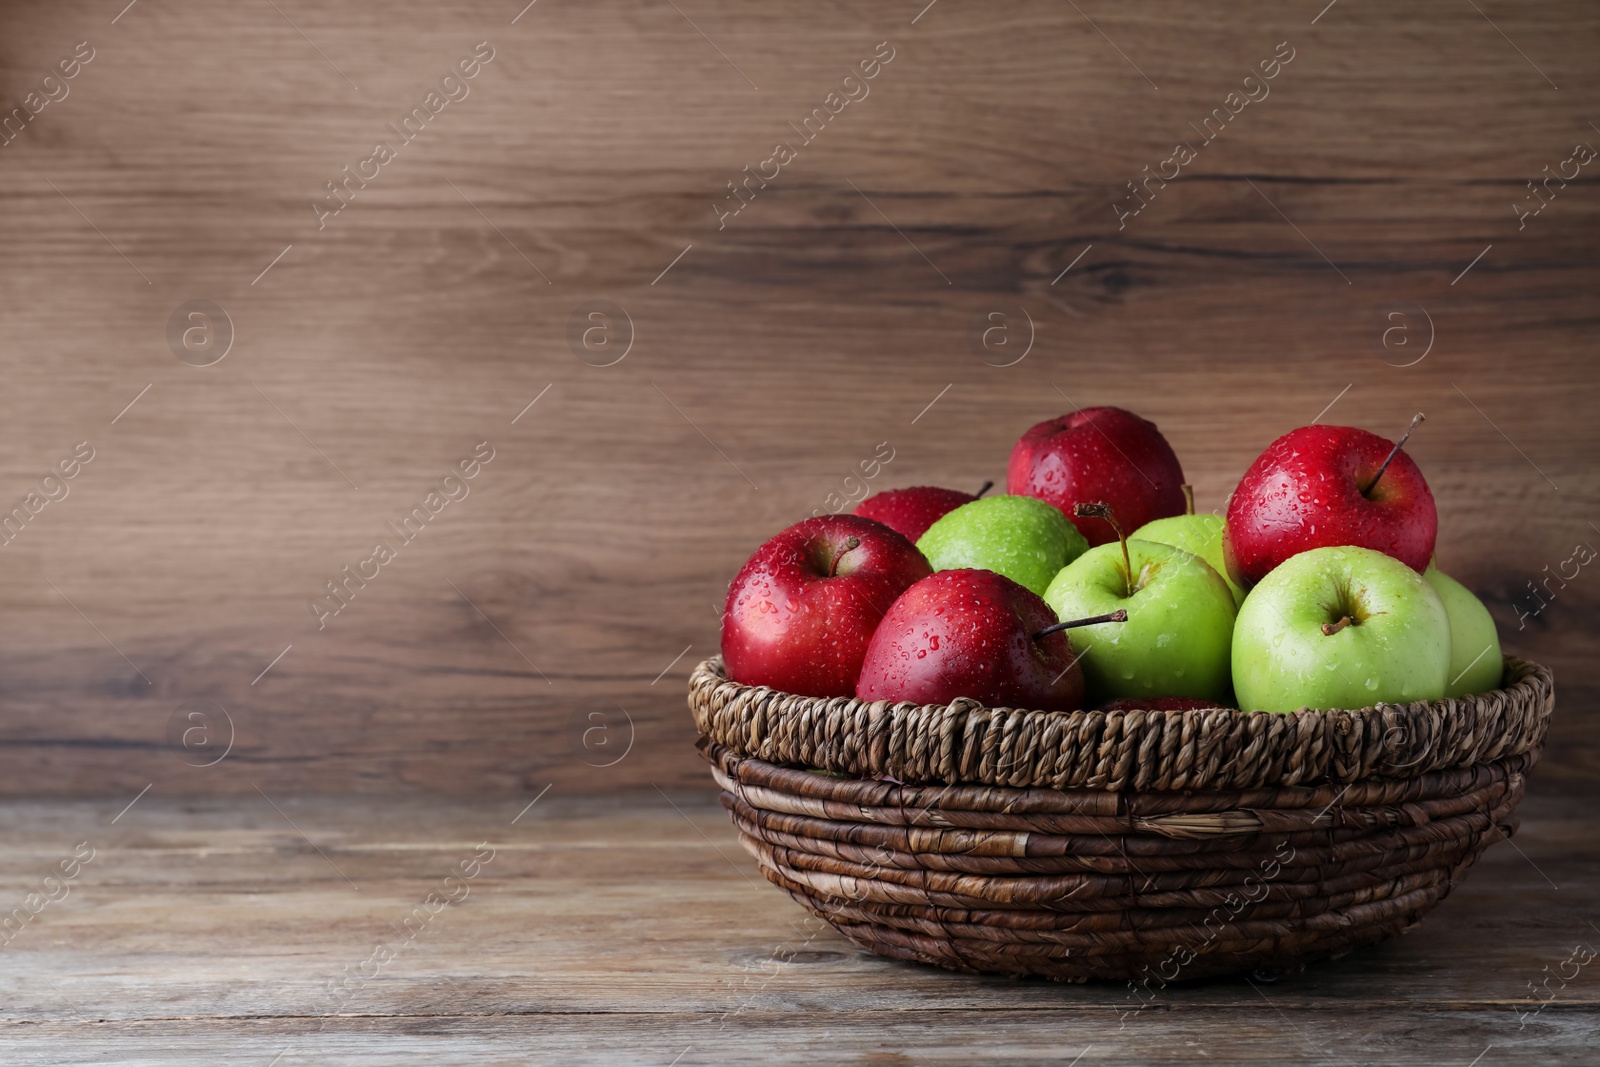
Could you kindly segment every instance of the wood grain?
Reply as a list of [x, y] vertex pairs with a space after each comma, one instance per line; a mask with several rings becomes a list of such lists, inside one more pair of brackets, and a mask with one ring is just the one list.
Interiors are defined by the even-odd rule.
[[[0, 951], [0, 1048], [7, 1063], [185, 1063], [374, 1064], [416, 1058], [432, 1063], [861, 1063], [961, 1063], [1000, 1057], [1019, 1064], [1192, 1062], [1466, 1064], [1491, 1045], [1494, 1063], [1588, 1063], [1600, 1028], [1600, 987], [1585, 967], [1541, 1009], [1529, 991], [1579, 944], [1596, 945], [1589, 907], [1600, 858], [1593, 802], [1530, 801], [1515, 845], [1493, 845], [1470, 875], [1411, 935], [1304, 973], [1168, 987], [1140, 1011], [1126, 986], [977, 979], [868, 956], [813, 920], [758, 875], [711, 796], [650, 790], [607, 799], [549, 794], [528, 810], [516, 799], [250, 797], [182, 800], [147, 797], [119, 816], [120, 803], [12, 800], [0, 805], [0, 891], [18, 903], [79, 840], [95, 848], [66, 898], [47, 906]], [[400, 924], [483, 844], [492, 850], [458, 902], [445, 906], [407, 940]], [[399, 952], [345, 998], [329, 997], [329, 984], [369, 960], [378, 944]]]
[[[881, 440], [896, 450], [878, 485], [975, 485], [997, 474], [1023, 428], [1078, 404], [1121, 403], [1156, 420], [1174, 442], [1204, 508], [1217, 507], [1248, 462], [1281, 431], [1323, 416], [1393, 434], [1420, 408], [1430, 419], [1413, 446], [1441, 506], [1440, 560], [1492, 605], [1509, 650], [1555, 668], [1561, 707], [1534, 788], [1593, 789], [1600, 766], [1592, 645], [1600, 588], [1585, 572], [1519, 630], [1528, 585], [1596, 534], [1596, 188], [1585, 173], [1518, 230], [1527, 183], [1594, 133], [1597, 27], [1585, 5], [1308, 5], [1011, 5], [651, 3], [512, 3], [211, 5], [175, 3], [10, 5], [0, 11], [0, 101], [8, 112], [81, 40], [96, 56], [0, 155], [0, 337], [0, 502], [19, 500], [76, 441], [92, 441], [97, 457], [0, 555], [0, 790], [14, 794], [281, 794], [408, 789], [504, 794], [704, 783], [681, 693], [690, 663], [713, 650], [724, 583], [758, 542], [823, 503]], [[306, 604], [483, 439], [497, 458], [322, 632]], [[496, 58], [324, 228], [306, 205], [484, 39]], [[1294, 60], [1122, 230], [1113, 204], [1284, 40]], [[711, 207], [885, 40], [895, 59], [722, 230]], [[195, 298], [226, 308], [237, 337], [224, 361], [197, 369], [168, 350], [168, 316]], [[636, 341], [620, 364], [592, 367], [567, 347], [568, 318], [596, 298], [625, 307]], [[196, 698], [226, 708], [236, 735], [225, 764], [195, 769], [167, 739], [172, 715]], [[1034, 347], [1013, 367], [971, 343], [972, 319], [994, 311], [1034, 322]]]

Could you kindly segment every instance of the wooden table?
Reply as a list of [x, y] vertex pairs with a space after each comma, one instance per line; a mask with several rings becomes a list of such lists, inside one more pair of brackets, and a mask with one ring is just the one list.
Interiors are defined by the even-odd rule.
[[1600, 946], [1594, 888], [1600, 860], [1594, 805], [1534, 797], [1515, 843], [1492, 846], [1466, 881], [1411, 935], [1300, 974], [1217, 981], [1162, 992], [1140, 1011], [1126, 987], [973, 978], [861, 953], [761, 879], [711, 795], [650, 790], [613, 798], [503, 797], [488, 801], [386, 798], [142, 800], [117, 817], [124, 802], [12, 801], [0, 806], [0, 902], [12, 907], [80, 840], [95, 850], [65, 898], [44, 908], [0, 953], [0, 1062], [11, 1064], [573, 1064], [1017, 1064], [1430, 1064], [1454, 1067], [1593, 1062], [1600, 1039], [1600, 960], [1535, 1000], [1528, 987], [1561, 973], [1575, 945]]

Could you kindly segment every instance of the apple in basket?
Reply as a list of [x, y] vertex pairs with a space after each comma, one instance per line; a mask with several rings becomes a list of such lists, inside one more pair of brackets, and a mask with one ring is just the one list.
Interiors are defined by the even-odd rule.
[[1074, 710], [1082, 706], [1083, 677], [1065, 630], [1074, 626], [1125, 620], [1125, 611], [1062, 624], [1039, 596], [1009, 578], [989, 570], [963, 568], [940, 571], [915, 583], [889, 608], [867, 650], [855, 694], [862, 700], [944, 704], [964, 696], [988, 706], [1041, 710]]
[[1225, 564], [1223, 548], [1225, 521], [1222, 516], [1208, 513], [1173, 516], [1154, 520], [1135, 530], [1130, 539], [1166, 544], [1200, 557], [1213, 567], [1228, 585], [1237, 605], [1243, 602], [1246, 593], [1230, 577]]
[[730, 678], [737, 682], [817, 697], [852, 696], [867, 647], [884, 613], [909, 586], [932, 572], [926, 560], [910, 541], [884, 524], [853, 515], [830, 515], [807, 519], [786, 529], [762, 545], [743, 566], [730, 585], [722, 622], [721, 649]]
[[1218, 709], [1234, 709], [1229, 704], [1202, 698], [1178, 696], [1121, 697], [1103, 704], [1097, 710], [1108, 712], [1146, 711], [1179, 712]]
[[1037, 497], [1058, 507], [1093, 546], [1116, 541], [1117, 533], [1100, 518], [1073, 515], [1076, 503], [1107, 502], [1130, 530], [1159, 518], [1185, 513], [1184, 475], [1174, 451], [1154, 424], [1122, 408], [1103, 406], [1083, 409], [1034, 425], [1018, 440], [1010, 456], [1007, 473], [1007, 493]]
[[1003, 495], [976, 500], [953, 510], [934, 523], [916, 543], [934, 570], [980, 568], [1001, 574], [1041, 595], [1056, 573], [1089, 548], [1081, 533], [1052, 504], [1027, 496]]
[[1120, 626], [1088, 626], [1079, 638], [1090, 698], [1099, 701], [1119, 697], [1186, 696], [1215, 701], [1224, 699], [1230, 687], [1230, 647], [1236, 612], [1233, 596], [1223, 578], [1202, 558], [1169, 545], [1127, 539], [1111, 508], [1102, 502], [1079, 504], [1076, 512], [1110, 524], [1119, 535], [1119, 542], [1094, 547], [1059, 572], [1043, 595], [1046, 602], [1060, 616], [1070, 618], [1125, 609], [1129, 621]]
[[1441, 598], [1449, 618], [1451, 635], [1451, 660], [1445, 696], [1452, 698], [1497, 689], [1502, 682], [1503, 660], [1495, 624], [1488, 610], [1472, 592], [1453, 578], [1441, 571], [1431, 562], [1422, 576]]
[[983, 496], [994, 484], [986, 481], [975, 495], [943, 487], [921, 486], [882, 491], [866, 498], [854, 509], [853, 514], [883, 523], [915, 543], [933, 523], [951, 511]]
[[1358, 428], [1316, 425], [1294, 430], [1273, 442], [1252, 464], [1229, 499], [1224, 547], [1227, 568], [1234, 582], [1247, 591], [1290, 557], [1316, 548], [1349, 545], [1385, 552], [1421, 574], [1434, 553], [1438, 517], [1433, 496], [1418, 466], [1401, 448], [1423, 417], [1419, 414], [1397, 444]]
[[1438, 700], [1446, 694], [1452, 651], [1451, 623], [1442, 599], [1418, 571], [1386, 554], [1366, 547], [1323, 547], [1296, 555], [1276, 568], [1250, 592], [1239, 612], [1232, 643], [1232, 675], [1241, 710], [1287, 712], [1302, 709], [1359, 709], [1377, 704]]

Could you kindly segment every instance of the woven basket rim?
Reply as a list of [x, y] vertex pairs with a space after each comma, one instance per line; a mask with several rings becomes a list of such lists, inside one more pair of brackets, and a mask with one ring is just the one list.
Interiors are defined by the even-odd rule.
[[972, 699], [934, 705], [803, 696], [730, 681], [720, 655], [700, 662], [689, 678], [689, 705], [701, 733], [738, 755], [863, 778], [880, 778], [907, 784], [970, 784], [1063, 789], [1238, 789], [1349, 782], [1375, 777], [1405, 778], [1536, 753], [1546, 734], [1554, 703], [1554, 675], [1537, 663], [1506, 655], [1504, 688], [1480, 694], [1359, 709], [1307, 709], [1284, 713], [1218, 708], [1190, 711], [1046, 711], [987, 707]]

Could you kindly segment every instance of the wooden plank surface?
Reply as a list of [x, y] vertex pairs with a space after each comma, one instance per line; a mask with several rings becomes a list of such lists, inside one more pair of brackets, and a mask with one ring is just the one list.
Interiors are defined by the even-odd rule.
[[[0, 949], [0, 1059], [9, 1064], [545, 1064], [956, 1064], [980, 1060], [1021, 1064], [1316, 1063], [1456, 1064], [1589, 1063], [1600, 1039], [1600, 988], [1594, 966], [1562, 968], [1576, 945], [1600, 946], [1593, 911], [1600, 852], [1593, 802], [1530, 800], [1514, 844], [1493, 845], [1467, 879], [1410, 935], [1303, 973], [1169, 987], [1142, 1008], [1126, 987], [971, 978], [861, 953], [762, 879], [711, 795], [650, 791], [605, 799], [551, 792], [529, 808], [520, 798], [479, 799], [250, 797], [185, 800], [145, 797], [131, 807], [87, 800], [0, 803], [0, 894], [18, 905], [64, 857], [92, 852], [62, 898], [46, 905]], [[406, 919], [435, 892], [456, 898], [408, 928]], [[394, 958], [375, 964], [377, 946], [390, 946]]]
[[[0, 153], [0, 503], [19, 499], [80, 440], [96, 458], [0, 552], [0, 790], [14, 795], [377, 792], [414, 788], [470, 794], [704, 784], [680, 690], [691, 664], [714, 649], [724, 583], [761, 539], [821, 505], [883, 440], [895, 455], [876, 485], [976, 485], [1001, 473], [1010, 444], [1026, 426], [1079, 404], [1121, 403], [1159, 422], [1209, 509], [1268, 440], [1319, 415], [1393, 434], [1420, 408], [1430, 419], [1412, 447], [1440, 502], [1440, 561], [1487, 599], [1512, 651], [1552, 664], [1563, 697], [1539, 783], [1591, 790], [1600, 762], [1592, 649], [1600, 587], [1584, 574], [1519, 629], [1532, 583], [1595, 535], [1597, 192], [1586, 170], [1518, 229], [1527, 182], [1600, 137], [1594, 71], [1600, 29], [1586, 5], [1179, 4], [768, 4], [631, 0], [240, 4], [67, 2], [0, 7], [0, 100], [9, 112], [84, 40], [95, 55]], [[491, 465], [321, 631], [307, 605], [481, 440], [497, 450]], [[308, 205], [483, 40], [495, 58], [322, 229]], [[1283, 43], [1294, 57], [1124, 228], [1114, 205]], [[760, 163], [884, 41], [894, 58], [722, 229], [727, 183]], [[236, 337], [221, 363], [191, 367], [168, 346], [168, 319], [193, 299], [222, 306]], [[234, 744], [223, 767], [192, 768], [167, 729], [192, 699], [226, 710]], [[569, 321], [601, 298], [626, 310], [635, 343], [616, 365], [568, 347]], [[973, 346], [973, 319], [1001, 312], [1027, 358]]]

